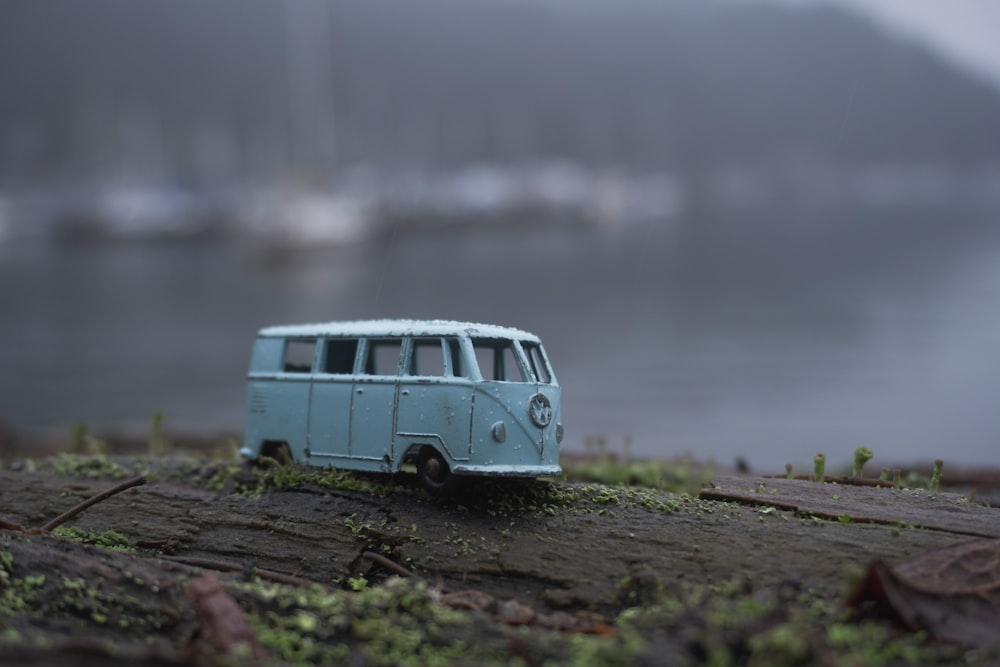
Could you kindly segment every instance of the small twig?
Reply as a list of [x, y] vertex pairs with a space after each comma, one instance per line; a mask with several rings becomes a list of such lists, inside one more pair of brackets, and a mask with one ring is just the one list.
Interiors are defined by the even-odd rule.
[[121, 483], [113, 487], [86, 500], [47, 523], [41, 529], [45, 531], [50, 531], [61, 525], [70, 519], [84, 511], [93, 505], [121, 492], [128, 489], [146, 484], [146, 479], [143, 477], [137, 477]]
[[7, 530], [17, 532], [27, 533], [31, 531], [31, 530], [15, 522], [8, 521], [0, 518], [0, 530]]
[[[207, 559], [175, 556], [160, 556], [162, 559], [198, 568], [224, 572], [244, 572], [246, 568], [237, 564]], [[253, 573], [263, 579], [272, 582], [294, 586], [308, 586], [318, 583], [303, 578], [268, 570], [253, 567]]]
[[378, 564], [391, 570], [402, 577], [410, 577], [419, 578], [415, 573], [401, 565], [382, 555], [368, 551], [361, 553], [361, 557]]

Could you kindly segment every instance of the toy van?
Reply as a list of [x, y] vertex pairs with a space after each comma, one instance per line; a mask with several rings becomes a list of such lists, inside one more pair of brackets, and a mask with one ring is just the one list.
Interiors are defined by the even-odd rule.
[[440, 320], [372, 320], [270, 327], [260, 330], [253, 349], [247, 385], [243, 456], [252, 460], [267, 456], [283, 464], [294, 461], [353, 470], [395, 473], [405, 464], [414, 464], [421, 483], [431, 491], [443, 491], [467, 476], [534, 477], [560, 475], [559, 446], [563, 437], [559, 386], [539, 337], [510, 327]]

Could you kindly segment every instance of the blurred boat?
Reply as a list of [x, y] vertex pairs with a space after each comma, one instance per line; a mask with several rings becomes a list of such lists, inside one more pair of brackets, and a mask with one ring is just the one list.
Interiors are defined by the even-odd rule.
[[182, 188], [166, 186], [109, 185], [64, 205], [54, 230], [57, 242], [80, 243], [112, 241], [197, 240], [220, 234], [224, 225], [219, 209], [207, 198]]
[[372, 208], [362, 199], [349, 195], [312, 188], [273, 188], [253, 191], [243, 198], [235, 214], [239, 234], [238, 243], [249, 254], [269, 254], [355, 245], [372, 238], [376, 233], [377, 220]]

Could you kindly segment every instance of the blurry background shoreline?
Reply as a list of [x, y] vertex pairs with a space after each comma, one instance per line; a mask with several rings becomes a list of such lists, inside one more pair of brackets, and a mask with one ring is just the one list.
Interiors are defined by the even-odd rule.
[[368, 317], [441, 317], [515, 325], [542, 335], [563, 388], [568, 450], [596, 437], [648, 457], [694, 456], [729, 463], [741, 457], [758, 466], [807, 465], [816, 451], [846, 458], [857, 444], [895, 461], [945, 459], [967, 465], [997, 465], [1000, 315], [1000, 79], [964, 71], [918, 43], [829, 3], [628, 0], [623, 2], [265, 0], [34, 2], [11, 0], [0, 13], [0, 147], [0, 421], [26, 433], [68, 432], [73, 423], [142, 430], [156, 409], [180, 429], [208, 432], [240, 429], [245, 368], [255, 329], [269, 324]]

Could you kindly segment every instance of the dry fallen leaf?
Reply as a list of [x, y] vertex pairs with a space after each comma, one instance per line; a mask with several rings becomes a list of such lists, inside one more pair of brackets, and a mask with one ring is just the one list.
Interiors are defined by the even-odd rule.
[[212, 655], [237, 655], [241, 647], [247, 647], [254, 659], [266, 658], [266, 652], [260, 644], [237, 602], [226, 592], [217, 576], [213, 573], [207, 573], [186, 585], [185, 593], [197, 612], [206, 646]]
[[848, 599], [848, 606], [857, 606], [868, 600], [887, 605], [896, 617], [912, 630], [926, 630], [932, 638], [981, 647], [1000, 645], [1000, 539], [980, 539], [961, 543], [933, 551], [893, 568], [877, 561], [870, 566], [864, 579], [855, 587]]

